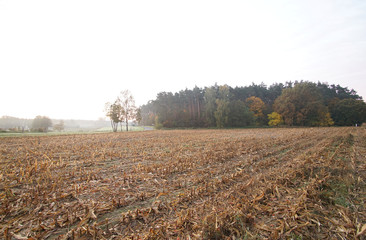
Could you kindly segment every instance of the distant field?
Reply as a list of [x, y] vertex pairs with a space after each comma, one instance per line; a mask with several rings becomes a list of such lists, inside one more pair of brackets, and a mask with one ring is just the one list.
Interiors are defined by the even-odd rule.
[[[18, 136], [16, 137], [23, 136], [51, 136], [58, 135], [79, 134], [83, 134], [104, 133], [111, 132], [113, 131], [111, 127], [102, 127], [104, 128], [92, 129], [85, 128], [75, 129], [68, 129], [61, 131], [50, 131], [45, 133], [41, 132], [23, 132], [25, 133], [19, 132], [0, 132], [0, 137], [9, 137]], [[153, 127], [149, 126], [131, 126], [130, 128], [129, 126], [129, 131], [138, 131], [153, 130]], [[123, 128], [123, 132], [127, 132], [124, 126]], [[118, 130], [120, 133], [120, 128]]]
[[48, 136], [4, 137], [0, 139], [0, 236], [4, 239], [240, 239], [345, 239], [364, 238], [366, 231], [366, 130], [362, 128], [298, 128], [292, 129], [195, 130], [154, 131]]
[[[129, 126], [129, 131], [141, 131], [145, 130], [145, 127], [143, 126]], [[98, 129], [97, 128], [97, 132], [112, 132], [112, 128], [110, 127], [106, 127]], [[125, 126], [123, 126], [123, 132], [127, 131], [126, 130]], [[119, 127], [118, 130], [119, 131], [121, 131]]]

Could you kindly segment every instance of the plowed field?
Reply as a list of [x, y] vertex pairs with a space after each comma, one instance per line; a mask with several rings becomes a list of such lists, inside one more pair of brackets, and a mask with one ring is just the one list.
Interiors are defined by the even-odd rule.
[[365, 239], [366, 227], [366, 130], [362, 128], [297, 128], [290, 129], [200, 130], [180, 130], [118, 133], [87, 135], [63, 135], [57, 136], [0, 138], [0, 238], [5, 239], [264, 239]]

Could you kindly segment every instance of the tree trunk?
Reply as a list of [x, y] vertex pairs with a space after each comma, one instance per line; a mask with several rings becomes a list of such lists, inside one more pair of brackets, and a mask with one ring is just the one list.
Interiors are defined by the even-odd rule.
[[111, 121], [111, 125], [113, 132], [116, 132], [118, 127], [118, 123], [116, 124], [112, 119]]
[[199, 97], [197, 102], [198, 112], [198, 119], [200, 119], [201, 118], [200, 113], [200, 102]]
[[128, 133], [128, 114], [126, 110], [125, 120], [126, 118], [126, 130]]

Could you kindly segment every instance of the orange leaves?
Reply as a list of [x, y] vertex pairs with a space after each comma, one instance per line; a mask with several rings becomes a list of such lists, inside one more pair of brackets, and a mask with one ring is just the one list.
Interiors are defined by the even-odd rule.
[[263, 114], [264, 108], [265, 110], [265, 105], [263, 101], [259, 98], [254, 96], [247, 98], [245, 102], [249, 107], [250, 110], [254, 113], [255, 117], [259, 118], [264, 116]]

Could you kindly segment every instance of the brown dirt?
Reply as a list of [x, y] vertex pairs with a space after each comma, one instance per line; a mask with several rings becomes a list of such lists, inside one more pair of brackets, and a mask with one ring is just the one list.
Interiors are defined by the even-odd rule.
[[0, 144], [0, 236], [6, 239], [314, 239], [365, 239], [366, 227], [366, 161], [366, 130], [362, 128], [297, 128], [291, 129], [203, 130], [188, 130], [158, 131], [87, 135], [71, 135], [40, 137], [2, 138]]

